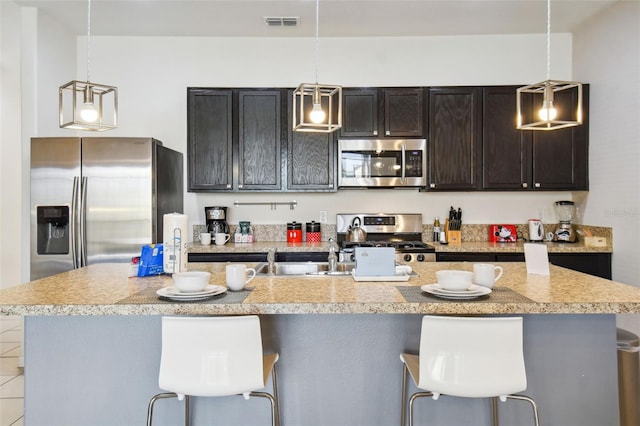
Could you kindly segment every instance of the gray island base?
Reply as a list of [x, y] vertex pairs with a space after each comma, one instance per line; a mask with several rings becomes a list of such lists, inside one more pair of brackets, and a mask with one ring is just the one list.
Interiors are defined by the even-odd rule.
[[[275, 314], [261, 316], [265, 351], [279, 351], [278, 371], [282, 426], [392, 426], [400, 423], [401, 371], [400, 352], [418, 352], [421, 314], [417, 314]], [[161, 315], [98, 316], [26, 316], [25, 321], [25, 424], [31, 426], [136, 426], [145, 424], [147, 402], [158, 390], [157, 380], [160, 352]], [[528, 394], [538, 402], [542, 425], [573, 426], [613, 426], [618, 424], [615, 315], [546, 314], [542, 315], [524, 315], [525, 356], [528, 375]], [[268, 404], [260, 398], [224, 397], [220, 398], [193, 398], [192, 425], [269, 425]], [[490, 425], [489, 401], [443, 397], [438, 402], [427, 398], [416, 401], [416, 423], [450, 426], [469, 425]], [[529, 404], [514, 401], [499, 404], [501, 425], [532, 425], [532, 419]], [[174, 400], [164, 400], [155, 405], [154, 425], [182, 425], [182, 404]]]

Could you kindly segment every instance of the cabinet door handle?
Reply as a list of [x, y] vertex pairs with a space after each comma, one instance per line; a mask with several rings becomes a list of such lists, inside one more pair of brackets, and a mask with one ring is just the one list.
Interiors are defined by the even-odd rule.
[[436, 186], [436, 184], [435, 183], [431, 183], [430, 186], [430, 188], [435, 188]]
[[229, 188], [231, 188], [231, 184], [227, 184], [226, 187], [227, 188], [231, 189]]
[[378, 131], [376, 130], [377, 131], [373, 131], [373, 135], [376, 136], [378, 135]]
[[541, 184], [536, 182], [535, 185], [534, 183], [535, 188], [540, 188], [541, 186]]
[[526, 183], [523, 183], [521, 184], [522, 188], [528, 188], [528, 183], [524, 182]]
[[243, 184], [239, 184], [238, 186], [239, 188], [243, 188]]
[[391, 133], [388, 129], [385, 133], [386, 136], [390, 136]]

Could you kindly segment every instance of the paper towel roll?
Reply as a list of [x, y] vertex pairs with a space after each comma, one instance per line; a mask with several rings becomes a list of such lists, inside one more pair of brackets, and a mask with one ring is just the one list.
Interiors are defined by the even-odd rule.
[[188, 226], [188, 216], [183, 214], [175, 213], [170, 213], [163, 216], [163, 257], [164, 272], [169, 273], [187, 271], [187, 262], [188, 258], [187, 249], [189, 239], [187, 230]]

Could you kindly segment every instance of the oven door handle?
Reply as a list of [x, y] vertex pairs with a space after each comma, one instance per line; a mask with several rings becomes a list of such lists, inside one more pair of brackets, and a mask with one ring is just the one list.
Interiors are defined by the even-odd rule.
[[406, 148], [405, 144], [402, 144], [401, 148], [402, 148], [401, 170], [402, 170], [401, 178], [401, 182], [402, 184], [406, 183], [406, 177], [405, 173], [406, 161], [405, 157], [406, 153]]

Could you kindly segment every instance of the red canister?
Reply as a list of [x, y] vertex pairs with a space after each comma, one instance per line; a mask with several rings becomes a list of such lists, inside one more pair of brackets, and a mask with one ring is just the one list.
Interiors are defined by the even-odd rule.
[[314, 221], [306, 223], [306, 243], [317, 243], [321, 242], [321, 230], [320, 223], [317, 223]]
[[291, 223], [287, 223], [287, 243], [302, 243], [302, 223], [293, 222]]

